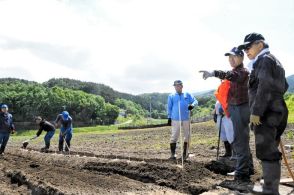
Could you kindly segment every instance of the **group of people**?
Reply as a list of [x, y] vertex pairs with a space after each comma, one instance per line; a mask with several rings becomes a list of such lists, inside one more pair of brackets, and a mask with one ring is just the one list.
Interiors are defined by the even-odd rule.
[[[39, 137], [44, 130], [47, 133], [44, 137], [45, 145], [40, 151], [46, 152], [50, 149], [50, 142], [54, 135], [57, 127], [60, 126], [59, 141], [58, 148], [60, 152], [65, 151], [69, 151], [70, 149], [71, 142], [73, 131], [72, 122], [72, 118], [67, 111], [63, 111], [60, 115], [59, 113], [53, 124], [49, 122], [40, 116], [35, 117], [35, 121], [39, 128], [36, 134], [36, 137]], [[1, 105], [0, 120], [0, 154], [4, 155], [3, 154], [11, 134], [15, 134], [15, 126], [13, 122], [13, 117], [8, 111], [8, 107], [5, 103]]]
[[71, 142], [73, 131], [72, 122], [72, 118], [67, 111], [64, 111], [60, 114], [59, 114], [54, 122], [54, 125], [46, 120], [39, 116], [35, 118], [35, 122], [39, 125], [39, 129], [37, 133], [36, 132], [36, 136], [40, 136], [43, 130], [47, 132], [44, 138], [45, 143], [45, 147], [40, 150], [47, 152], [49, 149], [50, 145], [50, 141], [54, 135], [55, 133], [55, 128], [57, 128], [60, 124], [59, 142], [58, 146], [58, 150], [61, 152], [63, 151], [67, 152], [70, 150]]
[[[249, 145], [250, 133], [250, 128], [254, 131], [255, 139], [256, 156], [262, 163], [262, 170], [264, 183], [261, 189], [253, 189], [254, 193], [279, 195], [279, 186], [281, 171], [281, 153], [278, 149], [280, 138], [286, 127], [288, 115], [288, 110], [285, 102], [283, 96], [287, 90], [288, 86], [285, 76], [285, 70], [280, 62], [269, 50], [269, 46], [262, 34], [257, 33], [250, 33], [244, 37], [244, 43], [224, 54], [226, 55], [233, 70], [227, 71], [218, 70], [210, 71], [200, 71], [203, 75], [204, 80], [210, 77], [216, 77], [229, 82], [229, 86], [225, 104], [224, 106], [222, 102], [218, 103], [217, 113], [221, 116], [226, 125], [222, 136], [226, 150], [226, 156], [231, 155], [231, 150], [235, 152], [236, 165], [234, 174], [234, 178], [231, 182], [236, 185], [250, 182], [250, 176], [254, 174], [254, 170], [252, 156]], [[181, 81], [175, 81], [174, 84], [176, 92], [168, 96], [168, 124], [172, 125], [170, 147], [171, 151], [171, 155], [170, 159], [175, 159], [175, 155], [176, 143], [179, 137], [180, 123], [182, 123], [184, 135], [184, 147], [183, 154], [187, 159], [187, 148], [190, 139], [189, 116], [189, 111], [197, 105], [197, 100], [191, 94], [182, 92], [183, 85]], [[250, 61], [247, 68], [243, 65], [244, 55], [244, 51]]]
[[[210, 71], [200, 71], [203, 75], [204, 80], [210, 77], [216, 77], [229, 82], [229, 86], [225, 104], [220, 101], [216, 104], [216, 111], [219, 116], [218, 121], [222, 121], [225, 125], [222, 136], [226, 150], [225, 156], [230, 156], [232, 150], [235, 152], [236, 164], [233, 182], [238, 183], [250, 182], [250, 176], [254, 174], [254, 170], [252, 157], [249, 145], [249, 126], [254, 132], [255, 136], [256, 156], [262, 163], [262, 168], [264, 183], [259, 192], [263, 194], [279, 194], [279, 184], [281, 172], [281, 154], [278, 148], [280, 137], [287, 126], [288, 110], [283, 97], [288, 88], [284, 68], [278, 59], [270, 53], [269, 46], [262, 35], [257, 33], [250, 33], [244, 37], [244, 43], [224, 54], [226, 55], [233, 70], [227, 71], [218, 70]], [[182, 158], [186, 160], [188, 156], [191, 135], [190, 128], [190, 113], [193, 108], [198, 105], [198, 101], [189, 93], [183, 91], [183, 82], [177, 79], [173, 84], [176, 92], [168, 96], [168, 125], [172, 125], [171, 132], [170, 146], [171, 154], [170, 159], [174, 161], [177, 144], [182, 127], [184, 140], [182, 148]], [[50, 141], [54, 135], [56, 129], [59, 123], [61, 126], [59, 137], [59, 151], [63, 151], [65, 142], [65, 151], [69, 151], [73, 131], [72, 126], [72, 119], [67, 111], [64, 111], [58, 115], [53, 125], [41, 117], [36, 117], [35, 121], [39, 125], [39, 129], [36, 135], [40, 136], [43, 130], [47, 132], [44, 138], [45, 144], [44, 151], [48, 150], [50, 146]], [[0, 117], [0, 154], [3, 154], [11, 133], [15, 133], [15, 127], [13, 124], [12, 116], [8, 111], [8, 106], [2, 103]], [[244, 51], [251, 62], [246, 69], [243, 64], [244, 56]]]

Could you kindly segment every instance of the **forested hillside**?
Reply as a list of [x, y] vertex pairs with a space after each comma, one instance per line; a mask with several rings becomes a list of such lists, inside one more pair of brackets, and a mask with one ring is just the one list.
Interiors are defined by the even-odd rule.
[[93, 121], [98, 124], [113, 124], [119, 113], [119, 107], [105, 102], [103, 98], [100, 96], [89, 94], [82, 91], [69, 89], [65, 89], [58, 87], [47, 88], [42, 85], [35, 82], [13, 79], [0, 79], [0, 92], [1, 90], [0, 102], [8, 104], [12, 113], [14, 114], [15, 121], [32, 121], [34, 116], [40, 115], [51, 120], [55, 119], [56, 115], [64, 109], [69, 111], [76, 121]]

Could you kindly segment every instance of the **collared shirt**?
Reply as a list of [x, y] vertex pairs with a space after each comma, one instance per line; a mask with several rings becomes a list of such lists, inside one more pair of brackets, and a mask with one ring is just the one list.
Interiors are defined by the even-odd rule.
[[[187, 93], [180, 93], [182, 94], [176, 93], [170, 94], [168, 97], [168, 108], [167, 110], [168, 114], [168, 118], [171, 118], [172, 120], [179, 121], [186, 121], [190, 119], [188, 107], [190, 105], [196, 106], [198, 105], [198, 101], [191, 94], [186, 92]], [[180, 105], [180, 110], [179, 108]]]
[[231, 105], [240, 105], [248, 102], [248, 85], [249, 73], [247, 69], [243, 67], [243, 63], [238, 66], [230, 71], [226, 71], [216, 70], [214, 71], [215, 77], [217, 77], [221, 79], [226, 79], [230, 81], [230, 86], [228, 100], [228, 104]]
[[251, 72], [253, 69], [253, 64], [258, 60], [259, 56], [263, 56], [264, 54], [269, 52], [269, 49], [268, 48], [264, 48], [252, 61], [251, 59], [247, 66], [248, 69], [250, 73], [251, 73]]

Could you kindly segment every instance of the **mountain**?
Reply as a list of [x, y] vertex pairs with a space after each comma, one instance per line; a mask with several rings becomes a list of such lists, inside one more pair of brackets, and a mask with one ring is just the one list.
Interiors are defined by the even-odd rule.
[[198, 92], [193, 93], [194, 96], [197, 97], [209, 97], [214, 96], [215, 89], [214, 91], [214, 89], [210, 89], [212, 90], [209, 90]]
[[[54, 79], [47, 80], [49, 81], [43, 83], [44, 86], [51, 88], [55, 86], [77, 90], [80, 90], [91, 94], [98, 95], [102, 96], [105, 100], [105, 101], [113, 104], [114, 103], [116, 99], [124, 99], [129, 100], [137, 104], [141, 105], [143, 109], [148, 110], [150, 109], [150, 97], [153, 97], [153, 101], [157, 100], [156, 101], [152, 103], [153, 110], [157, 110], [160, 112], [165, 109], [165, 107], [161, 105], [163, 104], [157, 102], [159, 94], [157, 93], [138, 95], [134, 95], [117, 91], [110, 87], [106, 85], [97, 83], [89, 82], [85, 82], [78, 80], [71, 79], [65, 78], [57, 78], [59, 79], [54, 78]], [[160, 99], [165, 99], [161, 97]]]

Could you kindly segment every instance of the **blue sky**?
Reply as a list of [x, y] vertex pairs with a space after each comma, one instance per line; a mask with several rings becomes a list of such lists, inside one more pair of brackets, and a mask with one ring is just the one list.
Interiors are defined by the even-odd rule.
[[[194, 92], [216, 88], [219, 83], [218, 79], [212, 78], [204, 81], [198, 71], [220, 69], [229, 71], [230, 67], [224, 53], [242, 42], [245, 35], [251, 32], [258, 32], [263, 34], [270, 47], [271, 52], [283, 63], [287, 76], [294, 73], [294, 48], [293, 44], [294, 36], [294, 1], [288, 0], [281, 1], [267, 0], [256, 1], [210, 0], [205, 1], [187, 0], [55, 0], [0, 0], [0, 67], [1, 77], [15, 77], [42, 82], [52, 78], [64, 77], [107, 84], [117, 90], [135, 94], [151, 92], [173, 92], [172, 81], [179, 79], [184, 81], [184, 90]], [[249, 61], [245, 57], [245, 65]]]

